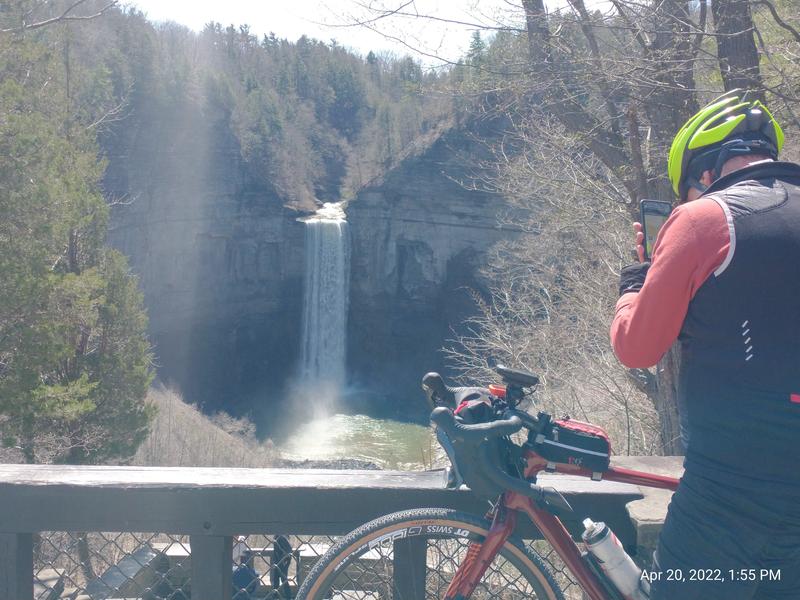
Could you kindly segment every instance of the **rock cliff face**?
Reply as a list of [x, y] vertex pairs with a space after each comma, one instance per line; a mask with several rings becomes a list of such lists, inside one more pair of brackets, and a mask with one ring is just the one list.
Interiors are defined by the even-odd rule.
[[[246, 175], [235, 140], [202, 119], [202, 114], [175, 115], [176, 123], [168, 145], [154, 148], [141, 133], [113, 146], [125, 151], [110, 151], [106, 185], [109, 197], [124, 199], [112, 212], [111, 242], [129, 256], [133, 270], [139, 274], [150, 316], [150, 327], [160, 377], [177, 384], [187, 399], [203, 403], [208, 408], [240, 412], [277, 402], [283, 385], [296, 371], [300, 350], [304, 256], [304, 226], [274, 191], [255, 185]], [[463, 154], [476, 151], [463, 133], [452, 130], [419, 157], [408, 159], [379, 185], [366, 190], [350, 202], [347, 210], [352, 239], [348, 350], [349, 381], [365, 395], [400, 400], [398, 414], [425, 415], [419, 381], [425, 371], [443, 369], [441, 347], [474, 308], [468, 289], [477, 287], [475, 273], [491, 244], [512, 234], [497, 227], [498, 212], [505, 209], [499, 198], [466, 189], [452, 181], [464, 177]]]
[[303, 247], [304, 225], [296, 221], [298, 213], [287, 208], [274, 191], [257, 186], [248, 177], [235, 139], [221, 126], [207, 122], [199, 112], [189, 109], [160, 122], [161, 131], [142, 129], [111, 145], [105, 184], [109, 197], [123, 199], [113, 209], [109, 237], [112, 244], [128, 255], [133, 270], [139, 275], [150, 319], [150, 330], [160, 378], [178, 386], [186, 398], [214, 409], [246, 410], [249, 404], [271, 396], [293, 366], [299, 348], [298, 335], [302, 303]]
[[481, 148], [460, 131], [450, 131], [421, 156], [407, 161], [391, 173], [380, 186], [363, 192], [347, 209], [352, 233], [352, 255], [348, 367], [353, 384], [380, 391], [399, 404], [398, 411], [426, 414], [419, 382], [424, 373], [432, 370], [445, 371], [441, 349], [456, 331], [463, 329], [463, 320], [476, 311], [472, 292], [482, 292], [476, 272], [486, 260], [486, 252], [496, 242], [517, 234], [499, 226], [499, 216], [508, 209], [501, 197], [472, 190], [455, 182], [469, 179], [464, 156], [476, 158], [481, 154]]

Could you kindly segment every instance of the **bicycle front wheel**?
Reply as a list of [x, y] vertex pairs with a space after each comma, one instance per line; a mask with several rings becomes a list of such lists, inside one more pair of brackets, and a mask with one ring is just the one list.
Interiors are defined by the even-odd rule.
[[[449, 585], [473, 542], [481, 543], [489, 532], [490, 522], [468, 514], [446, 509], [417, 509], [390, 514], [363, 525], [332, 546], [314, 566], [303, 581], [297, 596], [297, 600], [416, 600], [444, 598]], [[471, 596], [475, 600], [563, 600], [563, 595], [545, 561], [512, 536], [502, 547]]]

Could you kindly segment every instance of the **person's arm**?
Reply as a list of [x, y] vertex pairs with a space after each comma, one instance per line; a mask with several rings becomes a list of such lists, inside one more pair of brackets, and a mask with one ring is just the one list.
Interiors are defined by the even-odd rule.
[[654, 246], [652, 262], [640, 291], [624, 293], [617, 302], [615, 315], [611, 328], [611, 342], [617, 357], [626, 367], [643, 368], [653, 366], [673, 344], [679, 333], [690, 302], [696, 292], [725, 260], [730, 246], [729, 224], [722, 207], [710, 198], [702, 198], [676, 208], [662, 227]]

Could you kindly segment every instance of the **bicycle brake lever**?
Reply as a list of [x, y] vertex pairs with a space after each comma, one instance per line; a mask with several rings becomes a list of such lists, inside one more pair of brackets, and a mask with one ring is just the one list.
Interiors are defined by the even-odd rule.
[[423, 377], [421, 384], [432, 409], [439, 406], [454, 407], [454, 400], [442, 378], [438, 373], [430, 372]]

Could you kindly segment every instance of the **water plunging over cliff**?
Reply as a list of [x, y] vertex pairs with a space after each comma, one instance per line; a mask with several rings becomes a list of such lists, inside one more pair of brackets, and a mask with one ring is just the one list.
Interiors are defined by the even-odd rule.
[[[349, 287], [349, 264], [350, 244], [348, 226], [342, 203], [327, 203], [313, 216], [304, 220], [306, 224], [305, 242], [306, 262], [302, 348], [302, 382], [317, 394], [326, 398], [328, 403], [345, 385], [346, 335]], [[317, 408], [325, 408], [316, 401]]]

